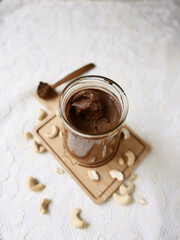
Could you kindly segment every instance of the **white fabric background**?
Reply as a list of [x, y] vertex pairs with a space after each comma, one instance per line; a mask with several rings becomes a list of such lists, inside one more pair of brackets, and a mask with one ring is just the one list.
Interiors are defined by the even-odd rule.
[[[22, 239], [45, 240], [69, 239], [78, 240], [157, 240], [180, 240], [180, 144], [180, 110], [179, 106], [180, 94], [180, 9], [177, 1], [147, 1], [132, 3], [112, 2], [62, 2], [45, 0], [28, 2], [16, 7], [12, 3], [12, 9], [5, 7], [5, 2], [0, 3], [0, 134], [0, 235], [3, 240], [18, 240]], [[40, 80], [52, 83], [79, 67], [93, 61], [97, 66], [91, 73], [106, 76], [118, 82], [124, 89], [128, 95], [130, 107], [127, 124], [149, 143], [152, 147], [152, 151], [135, 171], [138, 175], [133, 203], [126, 207], [118, 205], [112, 198], [104, 204], [100, 206], [94, 204], [71, 178], [68, 174], [58, 175], [53, 171], [58, 164], [49, 153], [41, 155], [31, 152], [28, 141], [22, 139], [22, 131], [31, 131], [36, 121], [37, 109], [41, 106], [30, 96]], [[82, 209], [82, 216], [89, 224], [89, 228], [82, 230], [75, 229], [70, 225], [69, 218], [70, 212], [73, 207], [78, 207]], [[31, 175], [37, 178], [47, 186], [41, 193], [35, 193], [28, 191], [25, 185], [25, 178]], [[39, 200], [45, 196], [52, 199], [48, 215], [40, 215], [37, 205]], [[148, 204], [140, 207], [135, 201], [142, 196], [147, 200]]]

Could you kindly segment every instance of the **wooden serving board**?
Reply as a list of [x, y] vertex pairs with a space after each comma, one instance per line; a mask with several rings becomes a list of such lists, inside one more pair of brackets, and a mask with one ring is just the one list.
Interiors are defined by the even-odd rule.
[[[107, 163], [101, 166], [91, 168], [80, 166], [76, 159], [72, 157], [69, 153], [63, 146], [62, 139], [59, 135], [53, 139], [45, 138], [44, 134], [50, 131], [51, 127], [54, 125], [58, 126], [60, 130], [62, 127], [62, 123], [60, 117], [53, 113], [37, 125], [34, 130], [34, 134], [46, 148], [57, 160], [70, 175], [77, 183], [87, 194], [96, 204], [101, 204], [107, 200], [119, 186], [122, 182], [112, 178], [109, 173], [110, 170], [115, 169], [123, 172], [126, 178], [133, 170], [142, 160], [147, 155], [150, 150], [149, 145], [128, 127], [124, 126], [130, 131], [130, 138], [123, 140], [120, 144], [117, 152], [113, 159]], [[129, 168], [126, 164], [124, 165], [119, 165], [119, 159], [127, 150], [131, 150], [135, 154], [136, 158], [135, 164]], [[54, 103], [51, 99], [51, 105], [53, 102], [53, 106], [50, 105], [48, 100], [48, 104], [46, 104], [47, 99], [39, 101], [46, 107], [54, 112], [55, 108], [55, 105], [57, 110], [57, 103], [58, 99], [54, 99]], [[88, 174], [88, 170], [92, 170], [92, 169], [97, 171], [100, 177], [99, 181], [93, 181], [89, 178]], [[33, 95], [38, 99], [37, 93]]]

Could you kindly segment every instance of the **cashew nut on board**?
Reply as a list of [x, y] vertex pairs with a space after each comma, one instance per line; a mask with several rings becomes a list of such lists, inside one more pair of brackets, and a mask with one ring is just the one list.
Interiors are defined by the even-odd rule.
[[132, 166], [134, 164], [135, 160], [135, 156], [133, 152], [129, 150], [130, 151], [125, 152], [125, 156], [127, 157], [127, 164], [128, 166]]
[[124, 140], [128, 139], [130, 136], [130, 134], [127, 128], [123, 127], [121, 130], [121, 135], [123, 132], [123, 136]]
[[124, 178], [124, 177], [123, 173], [117, 170], [110, 170], [110, 172], [109, 172], [112, 178], [114, 178], [118, 180], [118, 181], [122, 181]]
[[90, 179], [96, 181], [98, 181], [99, 180], [99, 176], [97, 172], [98, 171], [93, 170], [89, 170], [88, 173]]
[[125, 163], [123, 158], [119, 158], [119, 165], [124, 165]]
[[44, 134], [44, 136], [51, 139], [56, 137], [59, 133], [59, 128], [56, 126], [52, 126], [51, 131]]

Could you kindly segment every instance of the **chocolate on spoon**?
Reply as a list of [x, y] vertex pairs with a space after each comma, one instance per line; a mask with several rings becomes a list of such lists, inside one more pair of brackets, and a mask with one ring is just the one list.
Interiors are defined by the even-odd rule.
[[57, 94], [55, 90], [54, 89], [61, 84], [67, 81], [71, 80], [76, 77], [86, 72], [95, 67], [96, 66], [92, 63], [89, 64], [84, 66], [80, 68], [69, 74], [62, 79], [52, 85], [47, 84], [49, 83], [40, 82], [37, 89], [38, 96], [41, 98], [46, 99], [52, 98], [56, 96]]

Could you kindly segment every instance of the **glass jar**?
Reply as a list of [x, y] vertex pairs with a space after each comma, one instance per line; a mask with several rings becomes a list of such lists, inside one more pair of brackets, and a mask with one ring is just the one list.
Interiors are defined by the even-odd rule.
[[[66, 86], [61, 94], [59, 101], [59, 105], [58, 109], [62, 122], [62, 134], [63, 144], [67, 149], [72, 156], [77, 160], [80, 165], [90, 167], [99, 166], [111, 160], [115, 154], [119, 145], [120, 141], [120, 130], [127, 116], [128, 110], [128, 101], [125, 93], [119, 85], [113, 81], [105, 77], [93, 75], [90, 75], [77, 78]], [[88, 134], [78, 129], [69, 122], [66, 117], [65, 110], [68, 101], [73, 95], [81, 90], [85, 90], [86, 89], [97, 89], [106, 92], [112, 96], [117, 102], [120, 106], [121, 110], [121, 115], [119, 121], [116, 126], [109, 130], [108, 131], [94, 134]]]

